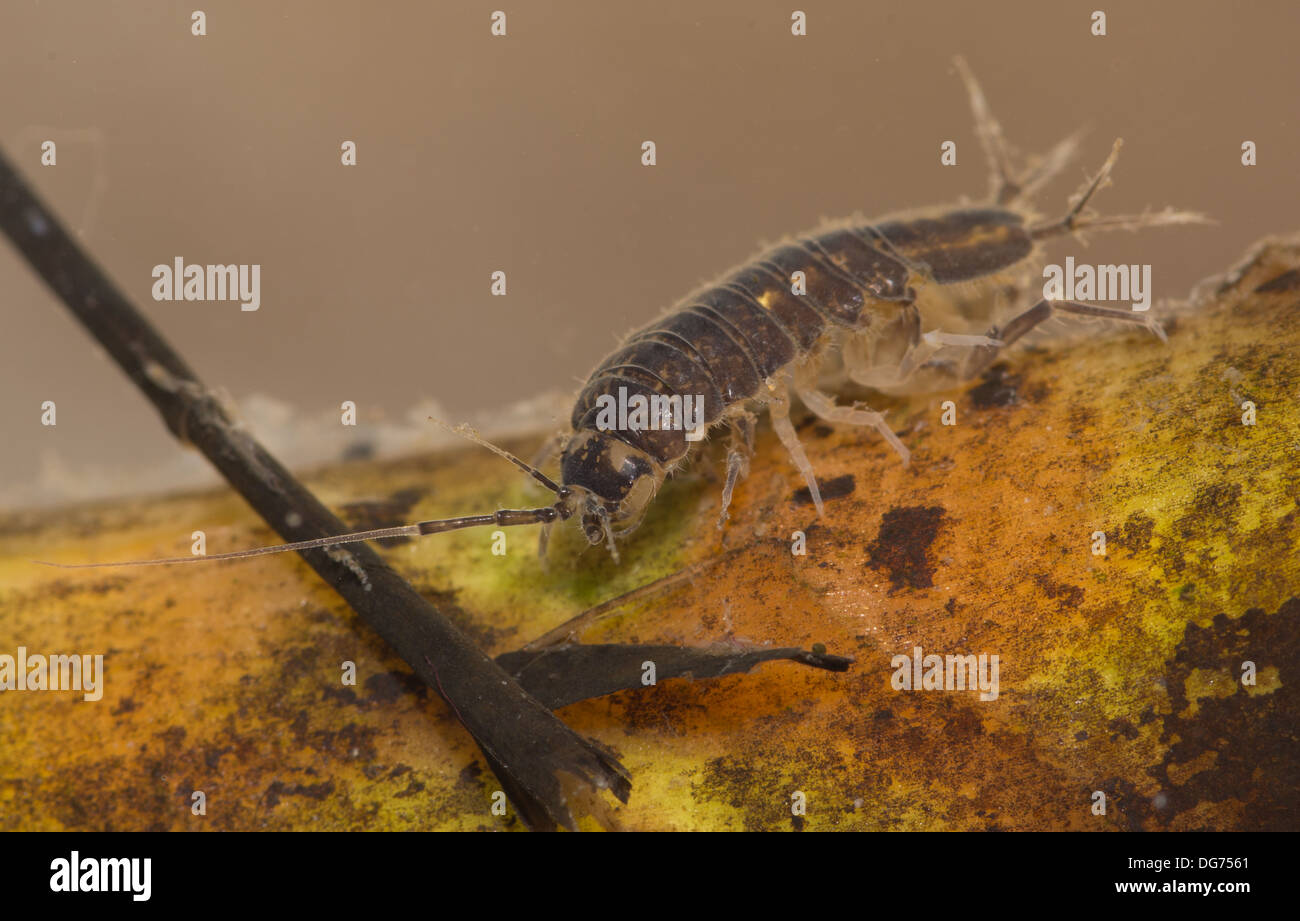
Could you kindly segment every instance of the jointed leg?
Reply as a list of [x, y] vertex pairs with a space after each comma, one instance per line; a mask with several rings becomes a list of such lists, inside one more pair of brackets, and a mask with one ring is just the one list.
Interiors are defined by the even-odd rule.
[[883, 415], [869, 409], [841, 406], [837, 405], [833, 398], [811, 386], [799, 385], [798, 394], [807, 407], [825, 421], [837, 424], [862, 425], [874, 427], [900, 455], [905, 465], [910, 462], [910, 452], [889, 427]]
[[1000, 340], [1001, 344], [996, 346], [980, 346], [972, 349], [959, 375], [965, 380], [979, 375], [995, 361], [1000, 352], [1057, 312], [1078, 316], [1107, 319], [1141, 325], [1163, 341], [1167, 341], [1164, 331], [1157, 322], [1150, 318], [1130, 311], [1098, 306], [1075, 301], [1042, 299], [1032, 307], [1013, 318], [1003, 327], [992, 327], [989, 331], [990, 338]]
[[728, 510], [737, 481], [748, 473], [750, 458], [753, 452], [754, 437], [756, 418], [752, 413], [745, 412], [731, 421], [731, 443], [727, 458], [727, 473], [721, 499], [721, 508], [717, 526], [720, 530], [728, 518]]
[[538, 551], [539, 558], [545, 566], [547, 556], [547, 552], [551, 530], [553, 522], [542, 523], [542, 525], [539, 530]]
[[768, 405], [770, 418], [775, 431], [796, 467], [803, 475], [819, 517], [824, 515], [824, 507], [813, 469], [789, 419], [789, 397], [786, 380], [778, 384]]
[[[904, 355], [898, 364], [895, 383], [901, 383], [907, 380], [920, 368], [928, 363], [939, 352], [948, 347], [972, 348], [989, 347], [996, 349], [1004, 344], [1001, 340], [992, 337], [992, 330], [989, 335], [982, 336], [948, 333], [938, 330], [934, 330], [921, 336], [921, 341], [912, 346]], [[850, 379], [858, 380], [854, 374], [855, 368], [850, 365]], [[866, 379], [857, 382], [869, 385]]]

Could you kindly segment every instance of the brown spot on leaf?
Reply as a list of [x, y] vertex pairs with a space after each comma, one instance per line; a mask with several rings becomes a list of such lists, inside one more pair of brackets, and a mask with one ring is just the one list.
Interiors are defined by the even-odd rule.
[[1128, 516], [1115, 539], [1115, 543], [1133, 553], [1148, 549], [1154, 533], [1155, 521], [1150, 517], [1138, 511]]
[[1061, 601], [1061, 608], [1075, 609], [1083, 602], [1085, 594], [1084, 590], [1078, 586], [1055, 582], [1045, 575], [1039, 573], [1034, 579], [1049, 599]]
[[[829, 501], [851, 495], [855, 488], [855, 480], [853, 474], [846, 474], [841, 476], [818, 482], [819, 492], [823, 501]], [[796, 504], [805, 505], [812, 505], [811, 491], [806, 487], [801, 487], [794, 492], [792, 499]]]
[[1138, 738], [1139, 732], [1137, 728], [1128, 720], [1121, 718], [1113, 718], [1107, 725], [1107, 729], [1113, 733], [1112, 740], [1119, 738], [1130, 740]]
[[1216, 482], [1198, 489], [1189, 511], [1175, 522], [1175, 528], [1184, 539], [1192, 540], [1235, 530], [1240, 511], [1240, 501], [1242, 490], [1240, 484], [1228, 482]]
[[[1293, 830], [1300, 825], [1300, 739], [1295, 728], [1300, 724], [1300, 598], [1291, 597], [1273, 615], [1255, 607], [1236, 620], [1219, 613], [1207, 627], [1188, 624], [1167, 677], [1173, 712], [1163, 720], [1162, 739], [1171, 745], [1161, 764], [1149, 771], [1162, 784], [1167, 807], [1158, 816], [1164, 822], [1204, 804], [1239, 798], [1244, 804], [1241, 828], [1270, 831]], [[1197, 669], [1225, 671], [1239, 680], [1229, 696], [1200, 698], [1193, 714], [1186, 692], [1187, 678]], [[1269, 694], [1251, 694], [1240, 684], [1241, 664], [1249, 659], [1261, 670], [1270, 666], [1278, 669], [1279, 686]], [[1170, 776], [1210, 752], [1216, 754], [1212, 762], [1178, 784]]]
[[425, 685], [408, 672], [381, 672], [368, 677], [364, 684], [368, 692], [367, 700], [387, 704], [396, 701], [405, 694], [419, 695], [425, 691]]
[[404, 790], [394, 794], [395, 798], [406, 798], [417, 795], [425, 790], [425, 784], [417, 780], [412, 779]]
[[969, 391], [969, 395], [974, 406], [979, 409], [1014, 406], [1019, 402], [1019, 392], [1020, 378], [1008, 372], [1006, 364], [999, 364], [991, 368], [982, 375], [983, 382]]
[[277, 780], [270, 785], [264, 795], [264, 800], [267, 806], [274, 807], [279, 803], [282, 796], [302, 796], [315, 800], [323, 800], [334, 791], [334, 782], [326, 781], [318, 784], [308, 785], [295, 784], [289, 785]]
[[901, 588], [927, 588], [933, 585], [934, 566], [929, 557], [929, 550], [944, 520], [944, 508], [937, 506], [911, 506], [891, 509], [884, 514], [880, 531], [877, 538], [869, 547], [868, 565], [888, 572], [893, 590]]

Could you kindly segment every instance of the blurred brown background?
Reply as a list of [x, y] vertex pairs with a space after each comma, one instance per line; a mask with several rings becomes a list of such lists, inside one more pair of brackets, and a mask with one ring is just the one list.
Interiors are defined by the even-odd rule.
[[[1093, 237], [1088, 262], [1151, 262], [1156, 297], [1182, 297], [1196, 280], [1227, 267], [1259, 236], [1300, 228], [1297, 174], [1300, 6], [1287, 2], [987, 3], [714, 2], [677, 4], [340, 2], [7, 2], [0, 9], [0, 143], [98, 260], [205, 378], [244, 404], [256, 394], [271, 398], [249, 421], [271, 445], [300, 418], [334, 420], [343, 399], [357, 401], [363, 421], [398, 420], [421, 399], [434, 399], [452, 419], [469, 418], [547, 391], [571, 391], [623, 332], [649, 319], [697, 284], [753, 254], [760, 243], [859, 210], [869, 215], [985, 194], [987, 175], [951, 56], [965, 54], [1013, 144], [1031, 153], [1090, 123], [1083, 156], [1039, 201], [1053, 214], [1119, 135], [1127, 145], [1099, 209], [1113, 213], [1169, 204], [1210, 213], [1220, 225]], [[203, 464], [141, 479], [181, 454], [145, 402], [4, 242], [0, 247], [0, 507], [186, 482]], [[262, 309], [248, 314], [233, 303], [153, 302], [151, 268], [179, 256], [196, 263], [261, 263]], [[1108, 14], [1108, 36], [1090, 35], [1090, 12], [1099, 6]], [[790, 36], [791, 9], [808, 11], [808, 37]], [[508, 37], [489, 35], [490, 12], [505, 7]], [[959, 166], [939, 166], [941, 141], [957, 141]], [[508, 272], [508, 297], [489, 296], [492, 270]], [[359, 166], [341, 167], [339, 144], [357, 141]], [[57, 401], [58, 427], [40, 426], [41, 401]], [[58, 166], [40, 167], [40, 142], [58, 143]], [[1240, 166], [1242, 140], [1258, 143], [1259, 166]], [[208, 36], [190, 36], [190, 11], [206, 11]], [[659, 165], [640, 166], [640, 143], [657, 142]]]

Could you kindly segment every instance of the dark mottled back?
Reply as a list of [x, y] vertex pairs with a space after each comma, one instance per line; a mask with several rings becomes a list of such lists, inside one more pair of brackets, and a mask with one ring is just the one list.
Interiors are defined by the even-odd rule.
[[[1019, 214], [993, 208], [961, 210], [939, 217], [840, 228], [777, 246], [633, 335], [593, 373], [574, 407], [571, 421], [576, 431], [595, 429], [598, 398], [626, 388], [626, 394], [703, 397], [705, 423], [715, 423], [729, 406], [757, 397], [766, 380], [802, 357], [821, 340], [829, 324], [856, 330], [872, 329], [887, 337], [895, 330], [917, 325], [911, 282], [927, 271], [939, 282], [958, 281], [989, 274], [1022, 259], [1033, 247]], [[610, 431], [609, 435], [667, 465], [685, 455], [690, 445], [681, 431]], [[798, 296], [792, 289], [794, 272], [804, 272], [807, 293]], [[916, 336], [898, 335], [904, 347]]]
[[946, 283], [965, 281], [992, 274], [1007, 268], [1028, 256], [1034, 246], [1021, 215], [998, 207], [955, 210], [938, 217], [892, 221], [876, 225], [870, 229], [907, 260], [926, 268], [936, 282]]

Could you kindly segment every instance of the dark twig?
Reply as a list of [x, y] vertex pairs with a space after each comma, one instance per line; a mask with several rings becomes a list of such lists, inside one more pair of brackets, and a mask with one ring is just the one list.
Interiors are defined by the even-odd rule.
[[714, 678], [745, 672], [765, 661], [787, 660], [830, 671], [845, 671], [854, 662], [852, 658], [794, 648], [778, 648], [717, 645], [710, 647], [682, 647], [667, 645], [593, 645], [551, 646], [536, 650], [527, 648], [497, 656], [496, 661], [542, 702], [554, 708], [628, 689], [645, 688], [648, 663], [653, 663], [655, 682], [675, 677]]
[[[367, 544], [301, 552], [304, 560], [382, 636], [424, 681], [442, 695], [474, 738], [526, 822], [535, 828], [575, 827], [561, 784], [561, 773], [611, 791], [625, 801], [631, 788], [628, 776], [616, 759], [597, 744], [578, 736], [480, 650], [386, 564]], [[0, 153], [0, 225], [22, 255], [154, 405], [175, 437], [198, 448], [252, 507], [287, 542], [341, 534], [347, 528], [249, 435], [235, 426], [210, 391], [83, 251]]]

